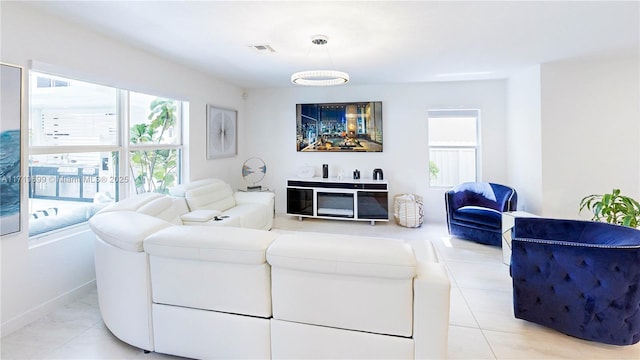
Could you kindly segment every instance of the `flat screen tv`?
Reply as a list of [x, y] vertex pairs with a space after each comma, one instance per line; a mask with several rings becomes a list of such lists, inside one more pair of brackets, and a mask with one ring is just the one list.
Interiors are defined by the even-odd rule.
[[344, 102], [330, 103], [296, 104], [297, 151], [302, 152], [383, 152], [382, 101], [370, 101], [368, 102]]

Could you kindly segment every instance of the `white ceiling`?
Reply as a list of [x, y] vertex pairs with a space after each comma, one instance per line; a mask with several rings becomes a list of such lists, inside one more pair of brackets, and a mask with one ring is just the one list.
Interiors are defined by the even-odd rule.
[[[471, 1], [231, 1], [30, 1], [31, 5], [130, 43], [136, 46], [210, 73], [223, 80], [244, 88], [296, 86], [289, 82], [292, 72], [322, 68], [332, 68], [350, 73], [352, 85], [505, 78], [513, 70], [537, 64], [571, 58], [638, 54], [640, 41], [639, 1], [633, 1], [499, 1], [495, 2]], [[310, 40], [315, 33], [329, 36], [329, 43], [323, 47], [312, 45]], [[268, 44], [276, 51], [260, 53], [250, 46]]]

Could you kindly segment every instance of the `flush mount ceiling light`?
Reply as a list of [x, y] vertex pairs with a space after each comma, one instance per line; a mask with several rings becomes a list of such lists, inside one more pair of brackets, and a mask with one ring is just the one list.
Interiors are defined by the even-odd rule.
[[[349, 80], [349, 76], [346, 72], [331, 70], [312, 70], [308, 71], [297, 72], [291, 75], [291, 82], [298, 85], [309, 86], [328, 86], [346, 84]], [[328, 37], [323, 35], [315, 35], [312, 39], [312, 44], [319, 46], [327, 45], [328, 41]]]

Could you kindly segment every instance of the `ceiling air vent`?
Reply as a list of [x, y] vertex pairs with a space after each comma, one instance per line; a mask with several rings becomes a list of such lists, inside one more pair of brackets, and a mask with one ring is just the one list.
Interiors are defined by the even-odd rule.
[[265, 52], [275, 52], [275, 51], [270, 45], [264, 44], [261, 44], [257, 45], [251, 45], [250, 47], [257, 51], [262, 53]]

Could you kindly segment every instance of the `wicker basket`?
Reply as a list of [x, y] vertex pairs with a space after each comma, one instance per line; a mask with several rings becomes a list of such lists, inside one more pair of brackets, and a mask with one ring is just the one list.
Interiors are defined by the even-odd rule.
[[413, 194], [399, 194], [394, 197], [394, 218], [397, 224], [406, 227], [411, 227], [415, 228], [421, 226], [423, 222], [423, 199], [421, 196]]

